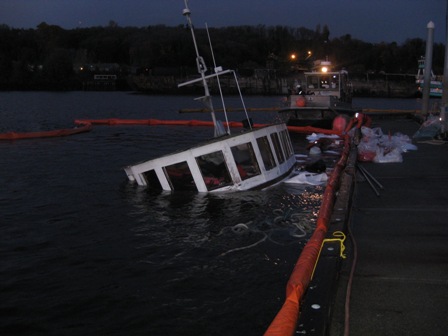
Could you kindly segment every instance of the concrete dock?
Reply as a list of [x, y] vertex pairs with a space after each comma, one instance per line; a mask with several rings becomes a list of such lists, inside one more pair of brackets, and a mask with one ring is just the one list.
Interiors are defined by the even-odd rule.
[[[343, 335], [361, 336], [448, 335], [448, 143], [422, 143], [414, 141], [419, 150], [403, 153], [403, 163], [359, 163], [384, 187], [378, 196], [363, 177], [357, 172], [348, 225], [349, 229], [346, 250], [348, 258], [343, 260], [336, 285], [337, 289], [330, 311], [328, 326], [323, 328], [326, 335], [336, 336]], [[385, 134], [398, 132], [412, 136], [421, 125], [411, 118], [373, 118], [372, 127], [380, 127]], [[348, 321], [349, 329], [344, 333], [344, 327]], [[351, 272], [354, 260], [355, 265], [352, 277]], [[347, 287], [350, 295], [347, 302]]]

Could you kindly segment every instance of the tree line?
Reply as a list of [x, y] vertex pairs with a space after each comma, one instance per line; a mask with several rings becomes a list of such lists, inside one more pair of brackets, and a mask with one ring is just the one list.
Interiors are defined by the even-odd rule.
[[[191, 39], [191, 32], [183, 25], [173, 27], [162, 25], [143, 27], [121, 27], [112, 20], [109, 25], [87, 28], [66, 29], [43, 22], [34, 29], [16, 29], [0, 24], [0, 90], [48, 90], [59, 89], [70, 90], [82, 88], [82, 82], [91, 78], [94, 73], [114, 72], [123, 82], [133, 74], [153, 76], [164, 75], [183, 77], [195, 73], [195, 51]], [[258, 25], [210, 28], [209, 31], [218, 65], [240, 71], [240, 74], [251, 75], [257, 69], [273, 69], [277, 74], [286, 76], [291, 72], [307, 66], [315, 59], [329, 59], [337, 69], [344, 68], [353, 74], [416, 74], [418, 59], [425, 54], [425, 41], [419, 38], [408, 39], [403, 43], [371, 43], [352, 38], [349, 34], [333, 38], [327, 25], [317, 27], [313, 30], [303, 27], [271, 26]], [[213, 68], [211, 51], [206, 31], [202, 28], [195, 28], [200, 52], [204, 57], [209, 68]], [[434, 48], [433, 71], [441, 75], [443, 68], [445, 45], [435, 43]], [[112, 68], [100, 67], [100, 63], [114, 65]], [[294, 52], [296, 59], [290, 57]]]

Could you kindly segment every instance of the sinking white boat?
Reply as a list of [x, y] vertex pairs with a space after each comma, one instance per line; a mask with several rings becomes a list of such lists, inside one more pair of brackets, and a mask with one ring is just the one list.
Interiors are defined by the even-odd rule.
[[125, 170], [130, 180], [135, 181], [140, 185], [160, 190], [196, 190], [200, 192], [216, 191], [245, 190], [264, 188], [286, 177], [291, 173], [296, 161], [288, 133], [285, 124], [278, 124], [234, 135], [227, 135], [186, 150], [126, 167]]
[[[222, 124], [216, 119], [207, 81], [214, 78], [219, 82], [219, 76], [233, 74], [239, 91], [238, 81], [235, 72], [231, 70], [225, 70], [215, 65], [214, 72], [209, 74], [203, 58], [199, 55], [187, 0], [185, 0], [185, 8], [182, 13], [186, 17], [192, 35], [197, 57], [196, 62], [200, 78], [178, 85], [181, 86], [202, 82], [205, 92], [204, 96], [197, 99], [203, 102], [210, 111], [215, 127], [215, 138], [191, 148], [125, 167], [125, 171], [129, 179], [151, 189], [171, 191], [188, 190], [202, 192], [234, 191], [241, 190], [261, 189], [273, 184], [289, 176], [296, 162], [286, 123], [275, 124], [256, 129], [251, 125], [250, 118], [247, 116], [247, 128], [239, 133], [232, 135], [229, 128], [225, 130]], [[221, 92], [221, 100], [225, 110], [224, 99]], [[245, 106], [240, 92], [241, 102], [245, 111]]]

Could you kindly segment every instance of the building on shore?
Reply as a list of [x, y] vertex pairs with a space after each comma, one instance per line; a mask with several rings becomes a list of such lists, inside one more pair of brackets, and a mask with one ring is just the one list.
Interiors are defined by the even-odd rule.
[[[415, 97], [418, 93], [415, 84], [415, 75], [401, 74], [351, 74], [350, 78], [353, 88], [353, 95], [356, 97], [373, 97], [406, 98]], [[244, 76], [240, 75], [239, 81], [241, 89], [245, 94], [254, 95], [287, 95], [294, 86], [298, 79], [299, 74], [284, 75], [280, 75], [273, 70], [256, 70], [249, 76]], [[190, 79], [182, 76], [170, 75], [134, 74], [129, 77], [130, 86], [135, 90], [147, 93], [167, 93], [171, 94], [188, 93], [193, 93], [200, 89], [193, 86], [187, 88], [178, 89], [177, 84], [183, 81]], [[227, 79], [222, 77], [220, 83], [223, 90], [230, 93], [237, 93], [230, 77]], [[218, 90], [218, 86], [216, 82], [209, 82], [210, 90]]]

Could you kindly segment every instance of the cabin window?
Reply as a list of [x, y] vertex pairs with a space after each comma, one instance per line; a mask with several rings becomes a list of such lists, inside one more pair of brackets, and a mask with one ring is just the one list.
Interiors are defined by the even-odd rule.
[[325, 89], [330, 89], [330, 82], [331, 84], [330, 76], [322, 76], [320, 79], [320, 88]]
[[222, 151], [218, 151], [211, 153], [202, 155], [196, 158], [197, 163], [201, 172], [208, 191], [216, 189], [231, 184], [232, 181], [223, 155]]
[[192, 191], [197, 189], [187, 162], [186, 161], [164, 167], [165, 173], [172, 190]]
[[267, 136], [265, 136], [257, 139], [257, 143], [260, 150], [260, 151], [264, 165], [266, 170], [270, 170], [275, 167], [275, 161], [273, 155]]
[[150, 171], [143, 172], [142, 174], [145, 180], [148, 187], [149, 188], [155, 190], [161, 190], [163, 189], [158, 178], [156, 173], [154, 170], [150, 170]]
[[293, 152], [289, 136], [286, 130], [282, 130], [280, 134], [281, 134], [281, 138], [283, 143], [284, 150], [285, 148], [286, 155], [288, 158], [292, 156], [293, 154]]
[[339, 76], [337, 75], [332, 75], [330, 83], [330, 89], [338, 89], [339, 87]]
[[311, 76], [307, 77], [307, 88], [310, 89], [318, 89], [319, 87], [319, 78], [316, 76]]
[[244, 180], [260, 174], [259, 166], [253, 150], [252, 144], [250, 142], [244, 144], [238, 145], [231, 148], [232, 153], [240, 175], [241, 179]]
[[279, 163], [283, 163], [285, 160], [284, 154], [281, 147], [278, 135], [277, 133], [272, 133], [271, 135], [271, 139], [273, 143], [277, 159]]

